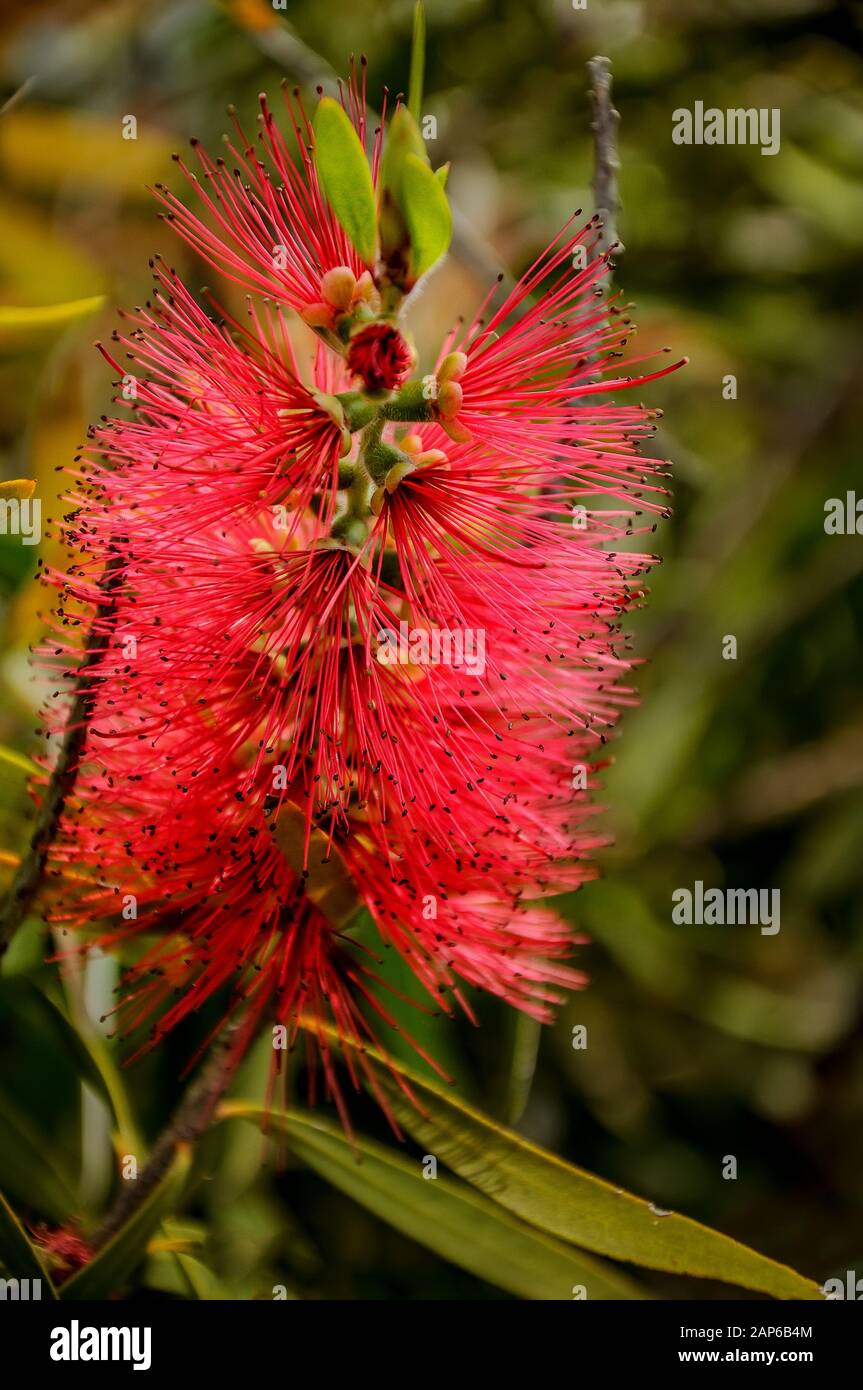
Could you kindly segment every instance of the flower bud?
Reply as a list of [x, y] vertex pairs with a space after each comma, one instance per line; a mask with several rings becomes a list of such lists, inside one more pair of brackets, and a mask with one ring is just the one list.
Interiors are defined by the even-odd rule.
[[394, 465], [387, 474], [385, 479], [384, 486], [387, 493], [392, 494], [404, 478], [415, 471], [416, 466], [414, 462], [406, 459]]
[[410, 347], [401, 334], [393, 325], [377, 321], [351, 337], [348, 353], [348, 368], [352, 374], [361, 378], [368, 391], [389, 391], [399, 386], [413, 367], [414, 355]]
[[463, 403], [463, 392], [461, 387], [456, 381], [448, 380], [440, 384], [436, 403], [438, 413], [443, 420], [452, 420], [458, 413]]
[[303, 320], [310, 328], [328, 328], [332, 325], [333, 309], [328, 304], [321, 302], [316, 302], [304, 306], [300, 311]]
[[439, 385], [451, 381], [458, 381], [462, 376], [468, 365], [468, 357], [464, 352], [455, 351], [450, 353], [443, 359], [437, 372], [437, 378]]
[[441, 418], [440, 423], [441, 427], [452, 440], [457, 443], [466, 443], [471, 441], [473, 437], [470, 431], [457, 419], [451, 419]]
[[349, 310], [357, 287], [357, 280], [352, 270], [345, 266], [338, 266], [325, 273], [321, 280], [321, 292], [323, 299], [337, 310], [343, 312]]
[[380, 306], [380, 297], [370, 271], [364, 271], [356, 283], [353, 298], [353, 303], [364, 302], [377, 312]]

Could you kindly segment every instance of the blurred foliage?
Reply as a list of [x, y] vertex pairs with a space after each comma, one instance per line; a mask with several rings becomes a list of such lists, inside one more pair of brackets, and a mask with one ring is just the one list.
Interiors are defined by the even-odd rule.
[[[863, 93], [859, 6], [823, 0], [587, 0], [430, 0], [424, 113], [437, 117], [434, 166], [453, 160], [454, 251], [415, 310], [418, 337], [438, 339], [457, 312], [473, 308], [499, 268], [520, 273], [577, 206], [590, 210], [591, 153], [585, 62], [596, 51], [612, 57], [621, 127], [620, 285], [636, 297], [640, 352], [668, 345], [692, 358], [688, 370], [644, 390], [666, 412], [657, 452], [676, 461], [675, 515], [655, 536], [664, 558], [648, 608], [633, 621], [642, 707], [627, 717], [606, 784], [604, 879], [563, 905], [593, 941], [580, 952], [592, 981], [543, 1035], [521, 1132], [583, 1167], [729, 1233], [818, 1279], [863, 1266], [863, 1029], [860, 1024], [863, 965], [863, 721], [860, 710], [863, 541], [824, 533], [824, 503], [859, 484], [863, 211]], [[58, 309], [0, 339], [0, 478], [34, 477], [50, 516], [87, 421], [107, 408], [109, 382], [90, 341], [113, 327], [111, 306], [140, 302], [148, 292], [147, 258], [159, 250], [199, 284], [208, 273], [159, 223], [144, 185], [172, 179], [171, 151], [194, 135], [216, 145], [230, 100], [251, 128], [259, 89], [275, 92], [281, 79], [328, 89], [352, 52], [369, 54], [369, 95], [403, 89], [409, 69], [409, 0], [299, 0], [276, 12], [266, 0], [40, 3], [0, 18], [0, 78], [8, 104], [0, 118], [0, 307]], [[51, 943], [34, 919], [6, 958], [0, 992], [0, 1184], [31, 1221], [85, 1220], [103, 1207], [119, 1154], [163, 1125], [181, 1088], [181, 1069], [214, 1019], [203, 1018], [123, 1073], [120, 1048], [92, 1020], [105, 1011], [117, 967], [108, 960], [41, 962]], [[478, 1259], [468, 1271], [450, 1263], [443, 1236], [433, 1251], [323, 1178], [307, 1147], [267, 1141], [250, 1125], [218, 1125], [194, 1155], [198, 1182], [182, 1219], [150, 1241], [138, 1287], [186, 1297], [286, 1297], [475, 1298], [498, 1296]], [[521, 1112], [534, 1046], [502, 1007], [480, 1002], [481, 1030], [410, 1013], [409, 1024], [475, 1104], [502, 1116]], [[26, 651], [41, 631], [35, 549], [0, 535], [0, 743], [29, 756], [40, 697]], [[680, 147], [671, 142], [671, 112], [701, 99], [707, 105], [781, 108], [781, 152], [772, 158], [751, 147]], [[671, 925], [671, 892], [692, 882], [782, 890], [781, 931]], [[27, 837], [30, 813], [20, 765], [0, 759], [0, 889]], [[659, 1295], [729, 1297], [728, 1288], [644, 1272], [642, 1286]], [[377, 1108], [358, 1097], [351, 1110], [360, 1129], [401, 1162]], [[257, 1049], [233, 1089], [238, 1096], [263, 1095], [267, 1054]], [[121, 139], [122, 118], [136, 116], [138, 140]], [[721, 658], [726, 633], [738, 638], [737, 661]], [[738, 1180], [722, 1179], [724, 1156], [737, 1156]], [[39, 553], [48, 563], [57, 553], [50, 527]], [[587, 1026], [587, 1050], [572, 1047], [575, 1026]], [[737, 400], [722, 397], [726, 375], [737, 377]]]

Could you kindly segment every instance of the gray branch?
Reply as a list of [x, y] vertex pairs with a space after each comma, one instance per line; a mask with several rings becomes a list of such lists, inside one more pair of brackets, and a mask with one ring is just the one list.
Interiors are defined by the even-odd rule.
[[587, 63], [591, 84], [590, 90], [592, 111], [591, 128], [593, 132], [594, 168], [592, 187], [595, 211], [603, 224], [600, 239], [600, 252], [606, 252], [616, 243], [616, 253], [622, 252], [624, 248], [617, 238], [617, 215], [620, 208], [617, 177], [620, 166], [617, 150], [617, 129], [620, 115], [612, 103], [611, 60], [603, 56], [596, 56]]

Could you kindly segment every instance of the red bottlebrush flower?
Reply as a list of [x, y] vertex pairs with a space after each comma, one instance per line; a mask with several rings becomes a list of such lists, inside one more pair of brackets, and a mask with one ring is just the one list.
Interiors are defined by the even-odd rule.
[[409, 374], [414, 364], [414, 354], [397, 329], [389, 323], [375, 323], [357, 333], [350, 341], [347, 359], [348, 370], [359, 379], [370, 392], [390, 391], [401, 385]]
[[73, 1274], [89, 1262], [93, 1255], [92, 1247], [79, 1233], [67, 1227], [51, 1228], [46, 1225], [41, 1225], [33, 1230], [33, 1239], [50, 1271], [54, 1285], [58, 1287]]
[[[205, 164], [222, 197], [219, 235], [177, 212], [181, 231], [230, 275], [293, 306], [320, 338], [308, 363], [280, 311], [250, 304], [248, 324], [213, 319], [161, 265], [154, 300], [131, 316], [113, 364], [128, 413], [99, 426], [78, 469], [65, 535], [77, 554], [66, 574], [48, 574], [61, 599], [44, 661], [61, 675], [75, 671], [88, 629], [88, 724], [81, 770], [52, 851], [56, 921], [134, 953], [116, 1012], [124, 1035], [149, 1024], [151, 1041], [220, 994], [244, 1041], [269, 1024], [290, 1046], [301, 1028], [319, 1051], [327, 1089], [345, 1114], [324, 1022], [337, 1033], [353, 1077], [364, 1069], [363, 1048], [390, 1019], [375, 943], [392, 947], [410, 966], [430, 1009], [473, 1013], [468, 987], [487, 991], [543, 1020], [584, 977], [567, 960], [580, 937], [543, 901], [593, 877], [595, 780], [622, 708], [634, 702], [622, 617], [642, 601], [652, 556], [617, 547], [623, 538], [651, 531], [666, 499], [666, 464], [636, 452], [653, 427], [653, 412], [597, 398], [639, 383], [616, 365], [628, 330], [614, 306], [595, 297], [608, 263], [596, 254], [597, 225], [558, 237], [491, 317], [443, 344], [433, 379], [406, 381], [415, 360], [393, 317], [393, 284], [381, 317], [375, 268], [364, 271], [320, 198], [313, 161], [290, 165], [266, 105], [263, 135], [285, 185], [278, 194], [259, 165], [245, 165], [249, 188]], [[264, 236], [300, 208], [290, 272], [278, 285], [262, 272]], [[353, 87], [348, 101], [362, 135], [362, 106]], [[64, 729], [63, 704], [50, 714], [52, 732]]]
[[283, 319], [250, 309], [248, 325], [212, 322], [173, 273], [160, 264], [155, 269], [156, 293], [147, 306], [123, 317], [129, 332], [113, 335], [124, 366], [105, 347], [100, 350], [118, 375], [116, 401], [126, 413], [91, 432], [89, 480], [98, 486], [101, 508], [91, 498], [78, 516], [83, 529], [101, 528], [105, 536], [139, 533], [148, 550], [155, 544], [171, 544], [234, 513], [292, 502], [288, 510], [304, 509], [317, 488], [329, 489], [338, 475], [338, 461], [346, 439], [340, 413], [330, 394], [348, 383], [343, 368], [320, 344], [306, 367], [306, 382]]
[[[292, 137], [287, 141], [277, 126], [265, 95], [260, 96], [260, 156], [231, 109], [238, 143], [228, 142], [228, 158], [211, 158], [196, 139], [191, 143], [202, 172], [198, 175], [178, 156], [174, 156], [183, 174], [196, 191], [205, 211], [202, 219], [162, 184], [156, 188], [168, 221], [191, 246], [216, 269], [248, 290], [272, 296], [277, 301], [301, 312], [313, 305], [328, 304], [331, 311], [340, 306], [325, 296], [321, 286], [329, 272], [346, 266], [365, 287], [364, 273], [374, 267], [363, 264], [322, 193], [311, 149], [314, 139], [311, 125], [298, 94], [283, 93]], [[366, 138], [365, 58], [358, 83], [355, 73], [342, 100], [362, 143]], [[372, 175], [376, 179], [380, 163], [384, 109], [372, 152]]]

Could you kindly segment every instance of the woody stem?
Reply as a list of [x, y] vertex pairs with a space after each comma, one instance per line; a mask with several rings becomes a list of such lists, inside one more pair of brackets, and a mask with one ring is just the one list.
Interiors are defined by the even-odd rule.
[[606, 57], [597, 55], [587, 65], [591, 80], [592, 123], [594, 156], [594, 171], [592, 185], [595, 211], [601, 219], [600, 252], [605, 253], [614, 243], [619, 254], [624, 248], [617, 238], [616, 221], [620, 206], [617, 179], [620, 164], [617, 149], [617, 129], [620, 115], [612, 104], [612, 88], [611, 61]]
[[6, 951], [15, 933], [28, 914], [40, 890], [49, 852], [67, 801], [74, 789], [85, 744], [94, 699], [93, 688], [98, 679], [90, 674], [109, 644], [111, 623], [115, 612], [117, 591], [121, 582], [122, 556], [118, 553], [108, 562], [99, 585], [101, 597], [86, 639], [73, 688], [73, 697], [59, 754], [48, 781], [28, 848], [22, 858], [0, 914], [0, 957]]
[[148, 1161], [136, 1179], [127, 1182], [104, 1221], [92, 1238], [93, 1249], [98, 1250], [124, 1225], [135, 1210], [143, 1203], [167, 1172], [179, 1145], [197, 1140], [208, 1126], [215, 1108], [231, 1081], [242, 1049], [235, 1045], [236, 1025], [229, 1025], [213, 1049], [199, 1075], [187, 1090], [168, 1124], [159, 1136]]

